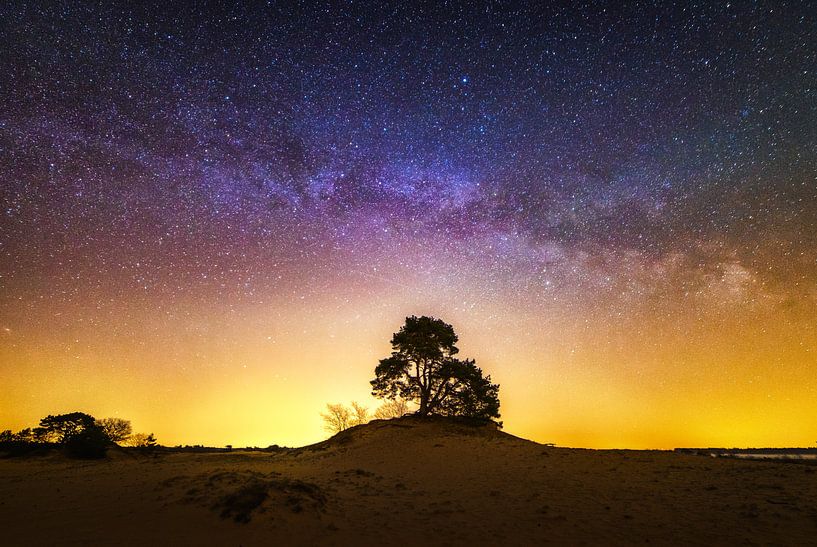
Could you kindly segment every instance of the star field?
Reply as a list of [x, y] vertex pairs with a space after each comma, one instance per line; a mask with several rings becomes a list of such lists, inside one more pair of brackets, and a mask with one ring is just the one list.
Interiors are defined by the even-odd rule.
[[[317, 411], [326, 400], [368, 397], [366, 381], [391, 332], [411, 313], [434, 313], [452, 322], [472, 355], [501, 382], [505, 423], [536, 437], [588, 445], [672, 446], [687, 443], [814, 442], [794, 431], [777, 438], [782, 424], [814, 406], [817, 291], [817, 17], [806, 2], [559, 3], [346, 3], [176, 7], [163, 3], [124, 7], [13, 1], [0, 7], [0, 177], [0, 360], [0, 380], [9, 387], [0, 418], [17, 423], [57, 410], [53, 405], [89, 406], [152, 423], [176, 404], [183, 408], [162, 433], [172, 440], [184, 438], [182, 423], [214, 412], [248, 418], [246, 429], [208, 442], [300, 442], [319, 434]], [[289, 425], [263, 429], [250, 402], [264, 399], [262, 385], [270, 393], [303, 393], [297, 404], [284, 398], [263, 409]], [[326, 386], [305, 388], [313, 377], [326, 378]]]

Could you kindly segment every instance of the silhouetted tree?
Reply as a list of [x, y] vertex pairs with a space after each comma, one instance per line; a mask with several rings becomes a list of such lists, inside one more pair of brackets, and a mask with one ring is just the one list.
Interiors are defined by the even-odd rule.
[[377, 419], [389, 419], [402, 417], [409, 412], [409, 406], [406, 400], [399, 397], [391, 400], [387, 400], [379, 407], [375, 411], [373, 416]]
[[328, 402], [326, 412], [320, 414], [324, 422], [324, 429], [332, 433], [338, 433], [351, 427], [351, 412], [347, 407], [342, 404], [329, 404]]
[[90, 415], [80, 412], [74, 412], [72, 413], [57, 415], [49, 415], [40, 420], [40, 427], [34, 429], [35, 435], [40, 436], [50, 441], [62, 444], [66, 443], [70, 438], [87, 429], [95, 428], [95, 419]]
[[417, 414], [423, 416], [431, 414], [466, 416], [483, 419], [499, 418], [498, 385], [490, 383], [490, 376], [484, 377], [473, 360], [460, 360], [454, 357], [459, 351], [456, 345], [458, 338], [452, 326], [436, 318], [411, 316], [392, 338], [392, 355], [380, 361], [375, 370], [375, 379], [371, 381], [374, 396], [390, 400], [401, 398], [417, 402], [419, 406]]
[[141, 448], [152, 448], [157, 446], [157, 441], [153, 434], [135, 433], [130, 436], [127, 441], [127, 444], [132, 447]]
[[119, 418], [105, 418], [103, 419], [97, 420], [96, 424], [107, 436], [110, 441], [117, 444], [127, 440], [132, 433], [131, 421]]
[[360, 425], [369, 422], [369, 415], [368, 408], [363, 406], [358, 403], [353, 401], [351, 404], [351, 426]]
[[320, 414], [324, 422], [324, 429], [332, 433], [337, 433], [354, 426], [363, 424], [369, 422], [369, 415], [368, 408], [363, 406], [356, 402], [352, 402], [349, 408], [341, 403], [333, 404], [327, 404], [327, 411]]
[[104, 457], [108, 448], [113, 443], [102, 428], [95, 425], [91, 425], [72, 435], [67, 439], [65, 443], [68, 453], [72, 457], [86, 459], [96, 459]]

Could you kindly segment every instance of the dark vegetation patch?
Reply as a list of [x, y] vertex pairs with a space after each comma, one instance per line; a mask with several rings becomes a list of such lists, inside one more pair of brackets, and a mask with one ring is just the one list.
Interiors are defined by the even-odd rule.
[[371, 477], [375, 475], [373, 472], [367, 471], [363, 469], [357, 468], [356, 469], [352, 469], [347, 471], [348, 474], [353, 474], [357, 476], [360, 476]]
[[69, 457], [80, 459], [100, 459], [105, 457], [108, 449], [112, 443], [102, 430], [98, 428], [88, 428], [79, 433], [72, 436], [65, 443], [66, 450]]
[[325, 508], [327, 500], [322, 490], [317, 485], [296, 479], [282, 477], [274, 472], [267, 474], [254, 472], [217, 471], [212, 473], [191, 477], [178, 477], [166, 480], [163, 486], [185, 488], [182, 501], [205, 506], [219, 513], [222, 519], [230, 519], [240, 523], [250, 522], [255, 515], [263, 513], [278, 514], [283, 510], [289, 513], [296, 514], [307, 512], [316, 513], [322, 512]]
[[214, 505], [214, 509], [221, 509], [220, 517], [224, 518], [233, 518], [236, 522], [245, 523], [250, 521], [253, 513], [268, 497], [268, 483], [253, 478], [251, 481], [225, 496], [218, 502]]
[[53, 443], [36, 443], [21, 441], [9, 441], [0, 444], [0, 457], [7, 458], [32, 457], [39, 457], [48, 455], [57, 450], [59, 446]]

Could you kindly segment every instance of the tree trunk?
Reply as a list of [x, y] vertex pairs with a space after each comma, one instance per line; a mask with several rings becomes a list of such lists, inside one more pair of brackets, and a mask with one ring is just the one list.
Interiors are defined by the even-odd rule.
[[426, 416], [428, 413], [428, 395], [425, 391], [421, 391], [420, 407], [418, 411], [418, 415], [422, 416]]

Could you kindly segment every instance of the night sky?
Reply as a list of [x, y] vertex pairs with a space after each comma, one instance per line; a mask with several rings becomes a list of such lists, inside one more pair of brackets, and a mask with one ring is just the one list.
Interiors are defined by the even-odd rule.
[[303, 444], [323, 437], [319, 413], [327, 402], [358, 400], [374, 408], [367, 381], [407, 314], [435, 315], [455, 325], [463, 352], [499, 382], [505, 430], [540, 441], [581, 446], [814, 445], [817, 424], [817, 11], [808, 2], [634, 3], [499, 3], [472, 5], [417, 3], [307, 5], [277, 1], [243, 7], [150, 5], [105, 7], [76, 2], [2, 3], [0, 18], [0, 429], [32, 426], [45, 414], [78, 410], [133, 419], [135, 430], [153, 431], [163, 443]]

